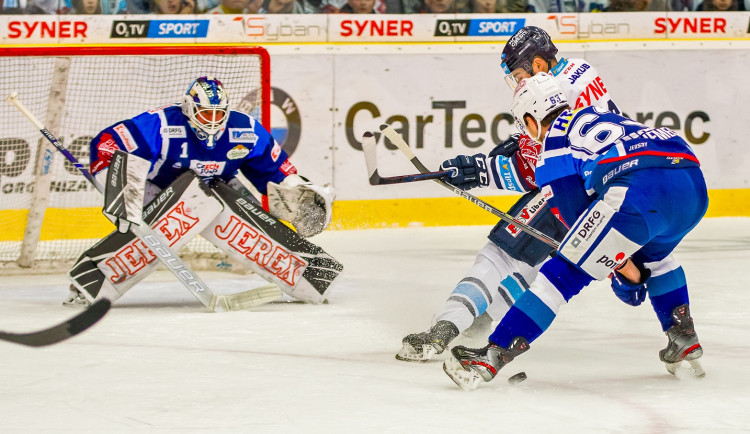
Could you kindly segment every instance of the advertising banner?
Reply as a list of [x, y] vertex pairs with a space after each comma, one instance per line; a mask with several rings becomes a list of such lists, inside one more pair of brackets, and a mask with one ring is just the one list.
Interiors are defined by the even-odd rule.
[[471, 42], [502, 43], [523, 26], [532, 25], [545, 29], [555, 41], [587, 42], [610, 41], [708, 40], [748, 39], [750, 12], [705, 12], [691, 13], [644, 12], [638, 13], [526, 14], [386, 15], [382, 14], [362, 15], [338, 14], [280, 15], [40, 15], [0, 16], [0, 43], [7, 45], [174, 43], [323, 44], [362, 43], [426, 43]]
[[[327, 137], [332, 138], [334, 183], [341, 199], [424, 197], [446, 196], [444, 192], [425, 182], [405, 186], [370, 187], [367, 181], [360, 139], [365, 131], [377, 131], [382, 123], [390, 124], [401, 133], [422, 160], [435, 171], [443, 160], [462, 154], [488, 153], [494, 146], [515, 131], [510, 110], [512, 93], [503, 80], [497, 53], [436, 56], [431, 54], [413, 55], [339, 55], [333, 60], [316, 56], [274, 56], [273, 85], [293, 98], [302, 116], [301, 134], [295, 146], [298, 151], [313, 148], [315, 152], [295, 155], [294, 162], [322, 178], [330, 165], [308, 159], [327, 152]], [[750, 66], [750, 54], [742, 51], [665, 51], [569, 52], [560, 54], [564, 57], [584, 57], [594, 65], [618, 106], [631, 118], [653, 127], [667, 127], [676, 131], [690, 143], [701, 160], [710, 188], [746, 188], [750, 183], [750, 174], [744, 169], [750, 162], [750, 155], [741, 142], [750, 132], [742, 119], [750, 118], [750, 109], [735, 96], [743, 74]], [[414, 169], [392, 145], [377, 134], [381, 176], [412, 173]], [[722, 79], [706, 80], [717, 70], [723, 71]], [[299, 71], [314, 71], [310, 74], [299, 74]], [[274, 123], [280, 119], [274, 114]]]

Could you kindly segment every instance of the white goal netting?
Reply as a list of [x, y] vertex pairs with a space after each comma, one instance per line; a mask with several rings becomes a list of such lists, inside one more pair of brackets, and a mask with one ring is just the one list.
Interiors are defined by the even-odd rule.
[[[4, 98], [14, 91], [27, 108], [87, 167], [89, 163], [89, 140], [105, 127], [148, 110], [177, 102], [193, 80], [204, 75], [217, 77], [225, 86], [229, 94], [231, 108], [247, 112], [259, 119], [268, 127], [270, 88], [268, 57], [263, 49], [255, 47], [230, 48], [224, 47], [137, 47], [114, 49], [80, 48], [0, 51], [0, 96]], [[45, 140], [37, 129], [13, 105], [2, 103], [0, 107], [0, 262], [0, 269], [10, 270], [16, 268], [57, 269], [72, 262], [87, 248], [115, 228], [101, 215], [102, 197], [70, 163]], [[194, 258], [220, 258], [213, 246], [202, 240], [194, 240], [183, 253]]]

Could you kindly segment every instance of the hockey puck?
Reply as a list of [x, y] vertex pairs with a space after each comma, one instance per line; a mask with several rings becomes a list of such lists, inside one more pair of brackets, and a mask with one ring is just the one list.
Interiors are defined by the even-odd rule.
[[512, 385], [518, 384], [522, 382], [527, 379], [527, 377], [526, 373], [522, 371], [508, 378], [508, 383]]

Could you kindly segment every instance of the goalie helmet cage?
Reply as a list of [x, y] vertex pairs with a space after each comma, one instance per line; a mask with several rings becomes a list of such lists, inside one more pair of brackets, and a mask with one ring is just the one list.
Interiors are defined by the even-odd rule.
[[[201, 76], [214, 76], [223, 83], [229, 96], [230, 108], [250, 114], [270, 130], [270, 57], [263, 47], [236, 46], [190, 46], [67, 47], [0, 48], [0, 99], [15, 92], [28, 109], [87, 167], [89, 163], [89, 142], [102, 128], [148, 110], [178, 102], [192, 81]], [[38, 130], [13, 105], [2, 103], [0, 107], [0, 249], [0, 273], [14, 270], [59, 271], [73, 262], [81, 253], [114, 228], [101, 213], [102, 197], [77, 170], [44, 139]], [[203, 268], [224, 264], [222, 255], [205, 240], [195, 239], [181, 252], [194, 267]]]

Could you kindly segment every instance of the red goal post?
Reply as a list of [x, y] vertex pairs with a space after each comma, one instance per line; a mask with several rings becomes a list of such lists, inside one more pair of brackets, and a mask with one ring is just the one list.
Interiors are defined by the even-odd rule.
[[[251, 114], [270, 130], [270, 58], [265, 48], [250, 46], [170, 46], [0, 48], [0, 99], [15, 92], [28, 109], [86, 166], [89, 162], [88, 143], [104, 127], [151, 109], [177, 102], [193, 80], [201, 76], [214, 76], [224, 84], [230, 99], [230, 108]], [[101, 214], [102, 198], [69, 162], [44, 140], [38, 130], [12, 105], [1, 103], [0, 108], [0, 246], [0, 271], [31, 268], [41, 271], [57, 269], [72, 262], [87, 248], [115, 228]], [[210, 263], [221, 262], [222, 256], [204, 240], [194, 240], [183, 254], [195, 258], [207, 258]]]

